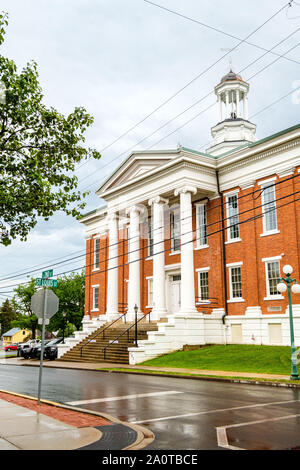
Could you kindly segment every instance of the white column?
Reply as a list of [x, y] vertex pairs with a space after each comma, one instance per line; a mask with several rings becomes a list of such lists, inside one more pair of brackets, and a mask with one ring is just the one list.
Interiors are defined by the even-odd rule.
[[118, 217], [116, 213], [113, 213], [108, 216], [109, 244], [108, 257], [108, 267], [107, 290], [107, 308], [106, 313], [108, 322], [109, 321], [119, 317], [118, 304], [118, 263], [119, 265], [118, 250], [119, 245], [118, 242]]
[[223, 121], [222, 120], [222, 103], [221, 94], [218, 95], [219, 109], [219, 122]]
[[197, 193], [197, 188], [192, 186], [184, 186], [184, 188], [176, 189], [174, 193], [176, 197], [180, 193], [180, 216], [181, 238], [181, 307], [180, 309], [181, 313], [197, 313], [197, 310], [195, 306], [195, 296], [194, 273], [194, 254], [192, 220], [192, 206], [191, 195]]
[[229, 104], [229, 92], [227, 89], [225, 93], [226, 101], [226, 114], [225, 118], [228, 119], [230, 117]]
[[158, 320], [167, 313], [166, 302], [165, 275], [164, 262], [165, 258], [164, 247], [164, 207], [169, 201], [159, 196], [158, 196], [149, 200], [149, 205], [153, 207], [152, 213], [153, 233], [153, 309], [151, 315], [151, 320]]
[[237, 118], [241, 117], [240, 116], [240, 110], [239, 95], [239, 90], [236, 90], [236, 110]]
[[139, 314], [141, 313], [140, 306], [140, 260], [142, 253], [140, 249], [140, 214], [141, 210], [138, 206], [134, 206], [127, 210], [130, 217], [130, 226], [129, 235], [130, 239], [128, 242], [129, 251], [128, 249], [129, 274], [128, 297], [128, 313], [127, 318], [129, 321], [133, 321], [135, 317], [134, 306], [137, 305]]
[[243, 109], [244, 119], [247, 120], [248, 120], [248, 98], [246, 93], [244, 93], [243, 102]]

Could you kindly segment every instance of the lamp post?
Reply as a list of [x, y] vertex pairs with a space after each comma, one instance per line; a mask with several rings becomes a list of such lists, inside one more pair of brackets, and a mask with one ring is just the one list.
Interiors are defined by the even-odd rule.
[[135, 347], [138, 347], [137, 336], [138, 338], [137, 329], [137, 319], [138, 307], [136, 303], [134, 307], [135, 315]]
[[293, 269], [291, 265], [285, 265], [283, 268], [283, 272], [287, 277], [282, 277], [279, 284], [277, 284], [277, 290], [282, 293], [288, 290], [289, 314], [290, 329], [291, 347], [291, 380], [299, 380], [300, 378], [298, 374], [297, 363], [297, 359], [295, 351], [294, 331], [293, 320], [292, 304], [291, 291], [296, 294], [296, 293], [300, 293], [300, 285], [298, 284], [296, 279], [292, 279], [291, 276]]
[[65, 326], [66, 312], [63, 312], [63, 339], [62, 344], [65, 344]]

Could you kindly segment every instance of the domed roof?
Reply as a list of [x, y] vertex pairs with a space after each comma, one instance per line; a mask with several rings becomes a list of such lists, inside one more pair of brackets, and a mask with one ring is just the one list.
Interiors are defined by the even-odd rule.
[[230, 69], [230, 71], [224, 76], [222, 78], [220, 83], [227, 81], [239, 80], [244, 81], [241, 76], [235, 73]]

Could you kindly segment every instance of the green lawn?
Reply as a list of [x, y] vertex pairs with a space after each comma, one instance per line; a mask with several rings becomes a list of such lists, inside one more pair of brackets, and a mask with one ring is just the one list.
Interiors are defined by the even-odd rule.
[[291, 370], [291, 348], [287, 346], [268, 346], [246, 345], [215, 345], [192, 351], [180, 351], [172, 353], [147, 361], [140, 365], [181, 368], [225, 371], [246, 372], [289, 375]]

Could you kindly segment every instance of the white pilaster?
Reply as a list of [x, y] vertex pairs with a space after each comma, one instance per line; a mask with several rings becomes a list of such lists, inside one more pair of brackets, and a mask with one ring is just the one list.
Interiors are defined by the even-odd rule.
[[127, 318], [130, 322], [134, 320], [135, 316], [134, 306], [137, 305], [138, 307], [138, 313], [141, 313], [140, 306], [140, 260], [141, 256], [140, 245], [140, 216], [141, 208], [137, 206], [134, 206], [127, 210], [130, 217], [130, 229], [129, 234], [130, 240], [128, 244], [129, 250], [128, 249], [129, 273], [128, 298], [128, 305]]
[[225, 118], [228, 119], [230, 117], [229, 104], [229, 92], [227, 89], [225, 93], [226, 101], [226, 114]]
[[119, 314], [118, 307], [118, 266], [119, 262], [118, 255], [118, 217], [116, 213], [113, 213], [108, 216], [109, 244], [108, 263], [107, 293], [107, 308], [106, 313], [108, 321], [118, 318]]
[[158, 196], [149, 200], [149, 205], [153, 207], [152, 211], [153, 223], [153, 309], [151, 315], [151, 319], [158, 320], [167, 313], [166, 302], [165, 277], [164, 262], [164, 207], [169, 201], [159, 196]]
[[238, 88], [236, 91], [236, 110], [237, 118], [241, 117], [240, 116], [240, 110], [239, 95], [240, 94]]
[[181, 304], [180, 311], [185, 314], [188, 313], [197, 313], [197, 310], [195, 306], [195, 296], [194, 273], [194, 254], [192, 220], [192, 206], [191, 195], [197, 193], [197, 188], [192, 186], [185, 186], [174, 191], [175, 196], [180, 195], [180, 216], [181, 238]]

